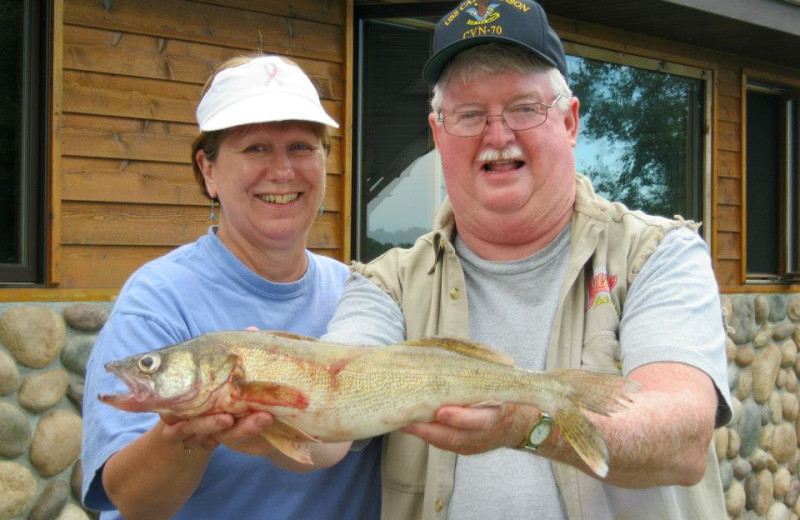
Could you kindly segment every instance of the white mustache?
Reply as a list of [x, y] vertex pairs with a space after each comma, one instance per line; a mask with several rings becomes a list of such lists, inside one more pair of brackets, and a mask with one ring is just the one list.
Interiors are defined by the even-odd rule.
[[522, 159], [521, 158], [523, 154], [519, 147], [515, 145], [510, 145], [500, 150], [488, 148], [481, 151], [477, 159], [484, 162], [499, 161]]

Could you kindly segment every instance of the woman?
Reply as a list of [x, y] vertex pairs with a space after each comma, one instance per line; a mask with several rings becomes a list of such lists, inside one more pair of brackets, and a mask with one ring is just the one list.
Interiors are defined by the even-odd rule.
[[281, 455], [259, 434], [274, 422], [270, 413], [258, 412], [236, 419], [226, 413], [180, 421], [172, 417], [122, 412], [98, 402], [97, 394], [124, 391], [124, 385], [102, 369], [106, 362], [190, 339], [208, 331], [256, 328], [284, 330], [317, 337], [324, 333], [349, 273], [344, 265], [306, 250], [307, 234], [322, 204], [325, 185], [325, 163], [335, 122], [325, 113], [313, 84], [296, 64], [276, 56], [255, 56], [227, 61], [208, 83], [196, 112], [201, 132], [192, 148], [195, 178], [211, 201], [212, 216], [219, 201], [219, 222], [203, 237], [143, 266], [125, 283], [111, 316], [99, 336], [88, 363], [85, 388], [83, 458], [83, 499], [88, 508], [103, 510], [102, 518], [184, 518], [191, 519], [252, 518], [377, 518], [379, 514], [379, 443], [373, 442], [361, 451], [350, 451], [350, 443], [313, 445], [313, 466], [305, 466]]

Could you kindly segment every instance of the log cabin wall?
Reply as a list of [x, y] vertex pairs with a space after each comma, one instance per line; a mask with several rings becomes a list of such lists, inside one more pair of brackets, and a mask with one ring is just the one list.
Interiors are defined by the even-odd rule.
[[[283, 54], [296, 60], [318, 84], [326, 108], [340, 123], [329, 158], [325, 211], [312, 228], [309, 247], [318, 252], [347, 262], [351, 254], [351, 139], [350, 107], [356, 94], [352, 79], [353, 41], [353, 0], [308, 0], [257, 2], [250, 0], [54, 0], [53, 130], [51, 144], [50, 217], [46, 288], [36, 289], [3, 288], [0, 295], [2, 301], [64, 301], [113, 299], [126, 278], [143, 263], [203, 234], [209, 224], [208, 200], [201, 196], [191, 174], [189, 146], [197, 131], [193, 113], [204, 82], [219, 63], [232, 56], [257, 51]], [[799, 70], [625, 31], [551, 15], [552, 24], [565, 41], [707, 69], [712, 73], [710, 144], [710, 221], [706, 223], [716, 275], [722, 292], [798, 292], [800, 285], [747, 285], [744, 281], [745, 158], [743, 151], [744, 92], [747, 78], [758, 78], [800, 86]]]
[[[344, 124], [345, 60], [344, 33], [345, 1], [301, 0], [290, 2], [255, 2], [243, 0], [63, 0], [62, 80], [59, 121], [60, 156], [54, 159], [54, 174], [60, 177], [60, 210], [54, 220], [56, 255], [51, 278], [60, 289], [90, 288], [117, 291], [129, 275], [143, 263], [204, 234], [209, 226], [209, 203], [193, 179], [189, 148], [197, 132], [195, 108], [205, 81], [221, 62], [232, 56], [258, 51], [283, 54], [296, 61], [317, 84], [327, 112]], [[315, 223], [308, 239], [312, 251], [343, 259], [345, 234], [342, 211], [345, 206], [343, 127], [336, 131], [327, 164], [325, 212]]]

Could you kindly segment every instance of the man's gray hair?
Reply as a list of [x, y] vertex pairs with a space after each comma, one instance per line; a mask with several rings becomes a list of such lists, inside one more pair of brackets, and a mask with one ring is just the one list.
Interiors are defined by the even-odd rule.
[[562, 98], [557, 105], [563, 110], [569, 109], [569, 98], [573, 95], [564, 77], [559, 70], [530, 52], [513, 45], [498, 43], [489, 43], [469, 48], [456, 55], [446, 67], [433, 88], [433, 96], [431, 100], [431, 109], [437, 115], [441, 113], [442, 107], [442, 94], [447, 84], [452, 81], [471, 82], [495, 74], [511, 71], [515, 71], [524, 74], [535, 72], [546, 73], [555, 94], [561, 94]]

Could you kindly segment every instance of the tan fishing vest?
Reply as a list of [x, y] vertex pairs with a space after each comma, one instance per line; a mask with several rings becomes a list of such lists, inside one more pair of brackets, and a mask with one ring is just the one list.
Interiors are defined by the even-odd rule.
[[[576, 197], [571, 225], [570, 259], [549, 345], [547, 369], [573, 367], [621, 374], [620, 351], [618, 332], [621, 310], [629, 286], [667, 231], [681, 226], [697, 227], [689, 221], [648, 216], [597, 196], [587, 178], [576, 174]], [[454, 220], [451, 206], [447, 200], [438, 215], [434, 231], [423, 236], [409, 249], [393, 249], [368, 264], [353, 263], [352, 270], [372, 280], [393, 298], [404, 314], [408, 340], [435, 334], [468, 337], [468, 311], [464, 276], [453, 246]], [[385, 436], [382, 461], [383, 485], [382, 520], [444, 519], [452, 492], [456, 455], [429, 446], [418, 438], [401, 433]], [[611, 519], [611, 513], [606, 513], [605, 484], [565, 464], [552, 463], [570, 520]], [[716, 456], [711, 445], [709, 449], [706, 475], [699, 485], [679, 489], [683, 495], [678, 501], [692, 512], [690, 518], [707, 519], [726, 518]], [[673, 518], [658, 512], [651, 488], [644, 510], [648, 518], [655, 520]]]

